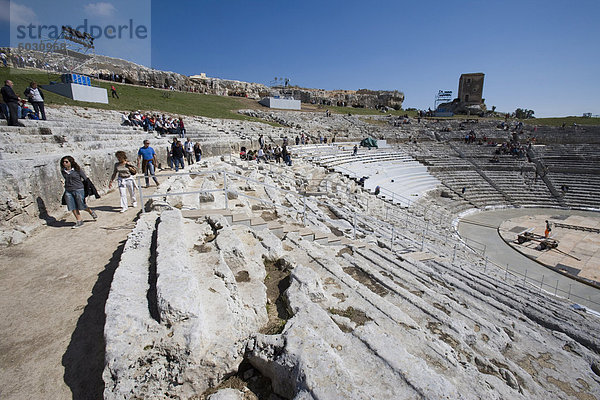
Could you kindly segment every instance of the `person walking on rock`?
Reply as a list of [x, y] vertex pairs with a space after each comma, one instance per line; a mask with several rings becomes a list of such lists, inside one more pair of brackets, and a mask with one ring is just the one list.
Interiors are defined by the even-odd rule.
[[10, 80], [6, 80], [4, 85], [0, 91], [4, 102], [7, 105], [9, 114], [7, 117], [7, 121], [9, 126], [19, 126], [23, 127], [25, 125], [18, 121], [19, 115], [18, 106], [19, 108], [19, 97], [15, 93], [13, 89], [13, 82]]
[[552, 229], [551, 224], [547, 219], [545, 222], [546, 223], [545, 230], [544, 234], [545, 238], [548, 238], [550, 234]]
[[176, 173], [179, 169], [179, 165], [183, 170], [184, 168], [184, 149], [182, 144], [181, 141], [177, 140], [177, 141], [173, 143], [172, 150], [172, 156]]
[[159, 182], [155, 175], [155, 168], [157, 164], [156, 158], [156, 154], [153, 148], [149, 146], [150, 142], [146, 140], [143, 141], [144, 146], [138, 150], [138, 154], [137, 165], [139, 170], [141, 160], [142, 170], [145, 176], [145, 187], [149, 187], [149, 175], [151, 175], [158, 188]]
[[293, 165], [292, 164], [291, 158], [291, 154], [289, 152], [287, 144], [284, 144], [282, 148], [282, 152], [281, 153], [283, 160], [283, 162], [289, 166]]
[[32, 105], [38, 118], [42, 120], [46, 120], [46, 117], [44, 105], [44, 95], [41, 89], [37, 85], [36, 81], [32, 81], [29, 86], [24, 92], [25, 96], [27, 97], [29, 101]]
[[188, 166], [194, 163], [194, 154], [193, 143], [189, 137], [188, 137], [184, 147], [185, 151], [185, 155]]
[[202, 150], [200, 143], [198, 142], [197, 141], [194, 145], [193, 149], [196, 161], [197, 162], [201, 162]]
[[120, 196], [121, 213], [126, 212], [128, 209], [127, 193], [129, 193], [133, 208], [137, 207], [137, 203], [135, 193], [136, 184], [134, 180], [134, 176], [137, 171], [134, 166], [128, 163], [126, 153], [123, 151], [117, 151], [115, 155], [118, 161], [114, 166], [113, 172], [109, 184], [109, 190], [112, 186], [112, 184], [117, 176], [117, 180]]
[[83, 181], [87, 179], [87, 177], [84, 172], [71, 156], [63, 156], [60, 162], [61, 172], [65, 183], [64, 187], [65, 191], [63, 195], [63, 201], [67, 206], [68, 210], [72, 211], [76, 219], [76, 224], [71, 228], [78, 228], [83, 225], [83, 223], [80, 212], [82, 210], [86, 210], [92, 217], [95, 221], [98, 215], [85, 204], [85, 193]]

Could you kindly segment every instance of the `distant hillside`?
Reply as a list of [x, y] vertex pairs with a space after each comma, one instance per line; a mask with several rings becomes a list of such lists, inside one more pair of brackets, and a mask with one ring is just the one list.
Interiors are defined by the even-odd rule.
[[124, 60], [98, 55], [94, 57], [76, 53], [65, 54], [57, 52], [48, 54], [46, 58], [41, 52], [11, 48], [1, 48], [0, 50], [8, 54], [11, 66], [20, 68], [25, 67], [42, 69], [57, 73], [64, 73], [69, 72], [67, 65], [75, 65], [74, 60], [87, 63], [77, 71], [84, 74], [102, 79], [143, 86], [206, 94], [210, 94], [258, 99], [274, 93], [281, 94], [290, 94], [305, 103], [363, 108], [370, 108], [389, 107], [397, 110], [401, 109], [405, 94], [396, 90], [389, 91], [381, 90], [374, 91], [365, 89], [357, 90], [341, 90], [329, 91], [321, 89], [311, 89], [292, 87], [274, 89], [262, 84], [207, 77], [203, 78], [192, 78], [173, 72], [156, 70]]
[[[238, 98], [157, 89], [125, 84], [115, 84], [120, 98], [109, 98], [109, 104], [91, 103], [75, 101], [48, 91], [44, 92], [47, 105], [73, 105], [92, 108], [125, 111], [139, 110], [146, 111], [159, 111], [175, 115], [202, 116], [213, 118], [252, 120], [256, 119], [236, 113], [237, 109], [248, 108], [248, 102]], [[9, 68], [2, 68], [0, 72], [0, 81], [11, 79], [14, 83], [15, 92], [23, 97], [23, 92], [32, 80], [43, 84], [61, 79], [58, 74], [41, 72], [34, 70], [25, 70], [19, 69], [17, 73]], [[110, 89], [111, 82], [93, 79], [92, 85]]]

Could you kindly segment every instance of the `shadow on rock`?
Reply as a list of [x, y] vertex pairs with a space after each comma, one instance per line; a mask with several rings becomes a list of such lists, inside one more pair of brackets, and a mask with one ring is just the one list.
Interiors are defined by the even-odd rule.
[[39, 218], [44, 220], [47, 226], [52, 227], [65, 227], [73, 225], [73, 223], [58, 220], [54, 217], [48, 214], [44, 201], [39, 195], [36, 199], [36, 201], [39, 213]]
[[125, 244], [125, 239], [115, 251], [103, 271], [99, 273], [97, 281], [93, 288], [92, 293], [72, 335], [71, 340], [62, 359], [62, 364], [65, 368], [64, 380], [71, 390], [73, 400], [103, 399], [104, 384], [102, 377], [104, 367], [105, 351], [104, 331], [105, 319], [105, 306], [116, 269], [119, 263]]
[[113, 206], [103, 205], [102, 206], [92, 207], [93, 209], [97, 211], [110, 212], [118, 212], [122, 209], [121, 208], [117, 206]]

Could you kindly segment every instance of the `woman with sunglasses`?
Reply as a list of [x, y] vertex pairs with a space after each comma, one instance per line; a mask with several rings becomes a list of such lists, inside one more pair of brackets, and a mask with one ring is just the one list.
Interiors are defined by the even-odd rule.
[[94, 220], [97, 219], [97, 214], [85, 204], [85, 195], [83, 181], [87, 178], [84, 172], [71, 156], [65, 156], [60, 160], [61, 169], [61, 173], [65, 181], [65, 186], [64, 199], [67, 205], [69, 211], [72, 211], [76, 219], [76, 224], [71, 228], [77, 228], [83, 225], [83, 222], [81, 218], [80, 210], [85, 210], [91, 215]]

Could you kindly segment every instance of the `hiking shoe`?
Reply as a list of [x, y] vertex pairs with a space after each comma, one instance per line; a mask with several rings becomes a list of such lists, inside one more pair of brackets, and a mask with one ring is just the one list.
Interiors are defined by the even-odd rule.
[[83, 221], [76, 221], [76, 223], [73, 227], [72, 225], [72, 229], [75, 229], [81, 227], [83, 225]]
[[132, 205], [133, 208], [136, 208], [137, 207], [137, 203], [135, 201]]
[[126, 207], [125, 209], [121, 209], [120, 212], [120, 213], [124, 213], [128, 210]]
[[94, 210], [92, 210], [91, 213], [90, 213], [93, 219], [96, 220], [98, 217]]

